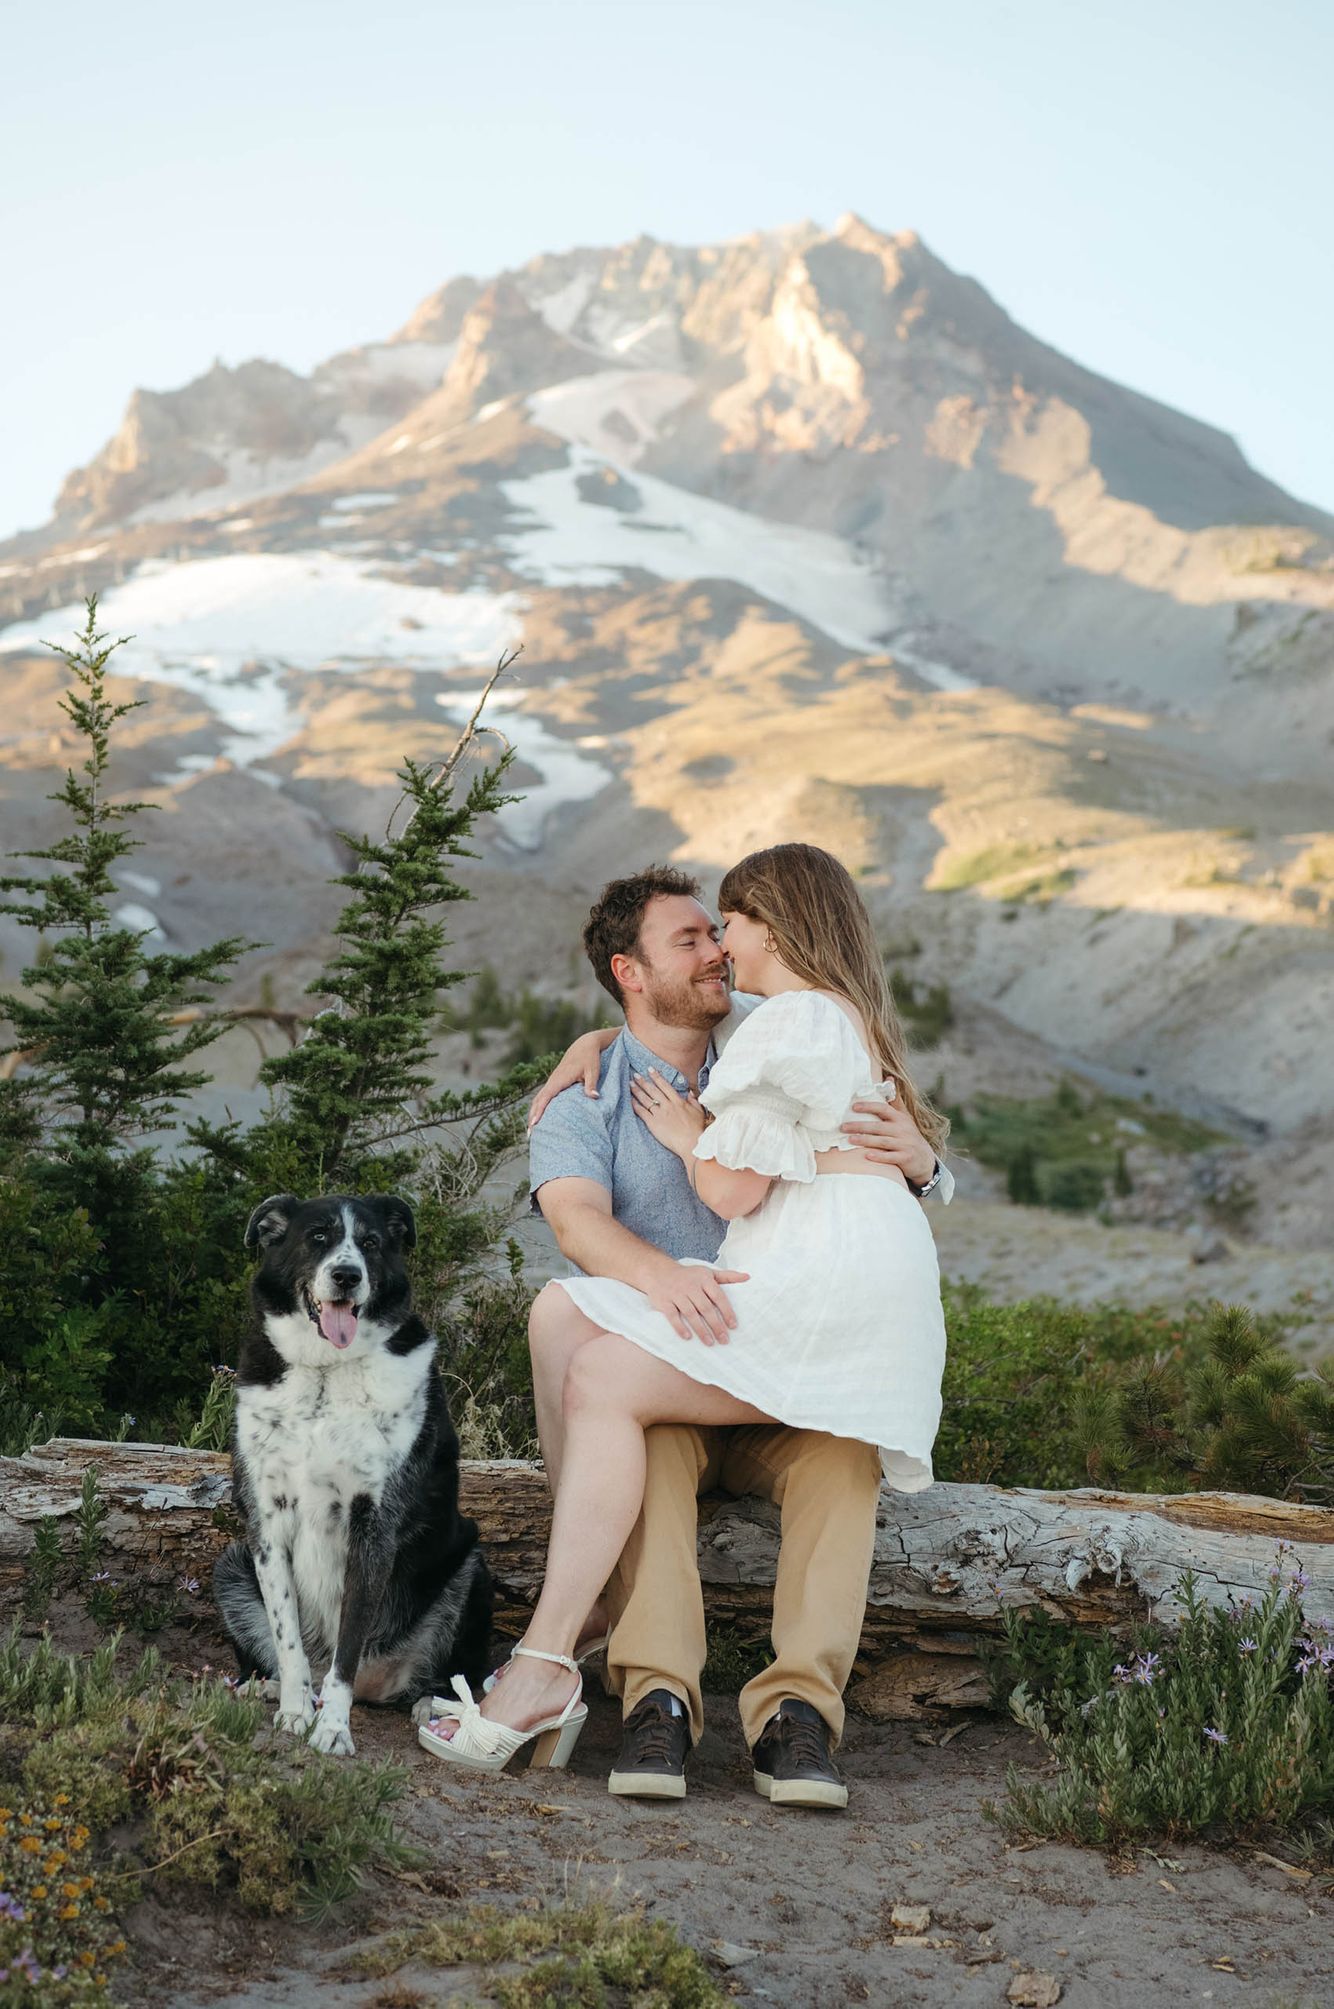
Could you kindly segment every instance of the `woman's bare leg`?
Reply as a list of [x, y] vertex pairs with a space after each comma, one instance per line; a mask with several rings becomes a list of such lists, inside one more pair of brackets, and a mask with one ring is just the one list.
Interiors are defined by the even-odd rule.
[[534, 1300], [529, 1316], [529, 1340], [538, 1435], [548, 1485], [554, 1497], [558, 1488], [565, 1433], [563, 1410], [564, 1385], [569, 1363], [580, 1346], [600, 1334], [600, 1327], [577, 1307], [568, 1293], [557, 1284], [549, 1283]]
[[[570, 1361], [581, 1346], [601, 1333], [599, 1328], [558, 1284], [550, 1283], [536, 1297], [529, 1313], [529, 1342], [539, 1443], [548, 1484], [554, 1498], [558, 1488], [565, 1437], [563, 1409], [565, 1380]], [[580, 1627], [576, 1647], [601, 1639], [608, 1629], [608, 1611], [602, 1596], [605, 1586], [601, 1586]]]
[[[523, 1643], [541, 1651], [570, 1655], [586, 1618], [617, 1561], [642, 1506], [645, 1478], [644, 1430], [654, 1423], [670, 1421], [717, 1425], [772, 1422], [765, 1413], [719, 1389], [697, 1381], [617, 1335], [600, 1333], [579, 1345], [570, 1358], [564, 1382], [564, 1453], [543, 1589]], [[570, 1674], [549, 1664], [525, 1659], [512, 1662], [483, 1706], [483, 1713], [521, 1729], [558, 1711], [571, 1692]]]

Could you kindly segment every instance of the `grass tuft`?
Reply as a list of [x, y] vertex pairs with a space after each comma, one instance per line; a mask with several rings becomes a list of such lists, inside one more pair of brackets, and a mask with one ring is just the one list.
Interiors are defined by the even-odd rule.
[[477, 1906], [458, 1919], [440, 1920], [394, 1932], [372, 1946], [358, 1950], [349, 1964], [354, 1972], [383, 1978], [414, 1962], [439, 1967], [518, 1968], [487, 1981], [487, 1996], [503, 2009], [550, 2009], [569, 2004], [571, 2009], [722, 2009], [730, 2000], [711, 1977], [701, 1957], [665, 1921], [649, 1919], [640, 1910], [617, 1914], [601, 1902], [580, 1906], [560, 1906], [537, 1912], [505, 1912], [494, 1906]]

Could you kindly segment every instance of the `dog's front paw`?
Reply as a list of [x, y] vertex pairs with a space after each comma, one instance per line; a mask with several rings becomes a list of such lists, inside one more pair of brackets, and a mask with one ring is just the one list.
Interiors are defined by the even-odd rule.
[[308, 1741], [313, 1749], [335, 1756], [351, 1756], [355, 1754], [355, 1745], [348, 1725], [337, 1722], [328, 1712], [320, 1714]]
[[297, 1735], [304, 1735], [316, 1720], [316, 1708], [314, 1696], [307, 1690], [299, 1703], [291, 1707], [280, 1706], [274, 1717], [274, 1728]]

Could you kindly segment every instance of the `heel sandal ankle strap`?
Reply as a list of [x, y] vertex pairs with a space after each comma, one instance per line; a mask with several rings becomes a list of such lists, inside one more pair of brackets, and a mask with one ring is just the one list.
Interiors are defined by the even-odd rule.
[[512, 1649], [511, 1658], [520, 1657], [528, 1657], [556, 1664], [574, 1673], [579, 1673], [579, 1666], [575, 1659], [566, 1655], [551, 1653], [529, 1648], [523, 1645], [517, 1645]]

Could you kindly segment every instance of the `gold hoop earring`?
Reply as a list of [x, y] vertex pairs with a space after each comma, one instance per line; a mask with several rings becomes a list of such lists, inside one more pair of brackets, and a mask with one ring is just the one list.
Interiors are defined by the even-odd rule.
[[763, 944], [765, 951], [772, 953], [777, 952], [777, 944], [770, 929], [766, 934], [765, 940]]

